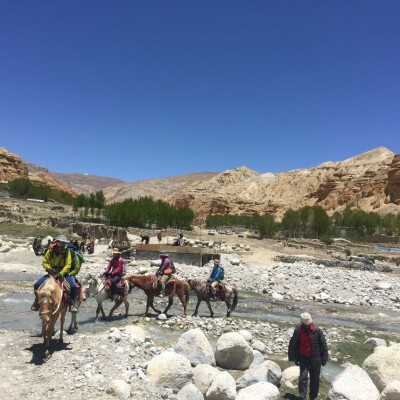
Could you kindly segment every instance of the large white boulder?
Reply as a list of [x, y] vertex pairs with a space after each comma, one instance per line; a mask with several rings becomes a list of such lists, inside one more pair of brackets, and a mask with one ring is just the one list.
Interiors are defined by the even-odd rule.
[[143, 343], [145, 340], [147, 335], [146, 334], [145, 330], [139, 326], [135, 325], [128, 325], [123, 329], [125, 333], [129, 335], [131, 343], [132, 342], [136, 342]]
[[206, 364], [215, 365], [215, 357], [211, 346], [207, 338], [203, 332], [200, 328], [196, 328], [183, 333], [174, 347], [174, 351], [188, 358], [193, 366], [200, 364]]
[[280, 394], [278, 388], [274, 385], [268, 382], [260, 382], [249, 386], [239, 391], [238, 395], [237, 395], [235, 400], [280, 400]]
[[241, 389], [259, 382], [269, 382], [276, 386], [278, 386], [282, 377], [282, 373], [279, 365], [274, 362], [270, 360], [268, 360], [250, 369], [246, 370], [242, 376], [236, 380], [236, 384], [237, 390]]
[[223, 371], [218, 374], [212, 383], [205, 396], [206, 400], [235, 400], [236, 394], [236, 388], [235, 381], [231, 375], [227, 371]]
[[157, 385], [171, 388], [174, 390], [179, 390], [187, 384], [192, 382], [193, 374], [190, 361], [185, 357], [172, 351], [165, 351], [150, 360], [147, 370], [147, 376], [150, 381]]
[[298, 366], [293, 366], [286, 368], [282, 373], [281, 381], [284, 382], [286, 382], [297, 383], [300, 373], [300, 367]]
[[344, 364], [345, 368], [333, 381], [328, 393], [326, 400], [379, 400], [380, 395], [378, 390], [368, 375], [363, 369], [356, 365], [348, 364]]
[[204, 396], [203, 395], [195, 385], [191, 383], [190, 383], [186, 385], [177, 393], [177, 400], [204, 400]]
[[400, 343], [396, 343], [387, 347], [381, 346], [375, 346], [374, 353], [367, 357], [362, 366], [367, 372], [378, 389], [382, 391], [393, 381], [400, 381]]
[[122, 380], [117, 379], [110, 382], [106, 389], [106, 393], [111, 394], [119, 398], [129, 398], [130, 396], [130, 385], [126, 382]]
[[393, 381], [382, 391], [381, 395], [380, 400], [399, 400], [400, 398], [400, 381]]
[[223, 368], [228, 369], [246, 370], [250, 365], [254, 359], [254, 355], [251, 347], [244, 338], [243, 336], [238, 333], [231, 332], [221, 335], [219, 338], [216, 345], [215, 357], [217, 365]]
[[212, 383], [215, 378], [220, 372], [217, 368], [207, 364], [198, 364], [193, 370], [194, 383], [196, 387], [200, 390], [203, 395], [205, 395], [207, 391], [210, 387]]

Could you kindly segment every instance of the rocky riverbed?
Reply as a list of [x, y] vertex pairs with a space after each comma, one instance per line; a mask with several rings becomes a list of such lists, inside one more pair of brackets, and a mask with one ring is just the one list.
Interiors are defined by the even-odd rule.
[[[147, 370], [150, 361], [175, 345], [183, 333], [200, 327], [214, 349], [220, 336], [228, 332], [242, 332], [243, 336], [250, 335], [249, 346], [264, 360], [273, 360], [287, 368], [286, 355], [288, 342], [300, 312], [308, 310], [325, 332], [333, 360], [343, 361], [347, 355], [336, 353], [337, 345], [343, 342], [361, 345], [360, 339], [351, 334], [354, 330], [361, 331], [364, 339], [385, 335], [398, 340], [396, 332], [400, 332], [400, 281], [399, 274], [329, 267], [325, 266], [316, 259], [305, 259], [290, 263], [277, 261], [265, 263], [249, 262], [240, 253], [226, 253], [222, 257], [226, 281], [239, 289], [239, 306], [230, 319], [225, 317], [226, 309], [224, 303], [213, 304], [218, 318], [209, 318], [205, 303], [200, 310], [200, 317], [182, 317], [182, 308], [176, 298], [169, 318], [150, 316], [130, 315], [126, 320], [117, 315], [111, 322], [101, 323], [92, 332], [90, 326], [94, 321], [88, 321], [84, 328], [73, 335], [65, 335], [65, 344], [58, 344], [54, 338], [52, 358], [42, 362], [39, 316], [33, 328], [21, 330], [18, 324], [24, 313], [15, 314], [15, 326], [10, 330], [0, 326], [2, 357], [0, 368], [3, 378], [0, 383], [0, 390], [10, 399], [22, 398], [35, 399], [52, 396], [62, 399], [90, 399], [127, 398], [128, 394], [134, 399], [177, 399], [177, 394], [170, 388], [162, 387], [148, 379]], [[11, 299], [19, 293], [32, 294], [33, 277], [42, 275], [41, 258], [34, 255], [25, 241], [14, 238], [3, 238], [0, 250], [0, 271], [3, 277], [0, 288], [1, 299]], [[98, 245], [94, 255], [86, 256], [80, 275], [82, 282], [90, 274], [99, 275], [104, 269], [111, 250], [105, 245]], [[177, 278], [207, 279], [211, 268], [210, 264], [200, 268], [177, 263]], [[127, 273], [146, 273], [155, 271], [148, 261], [127, 260]], [[144, 312], [144, 294], [135, 294], [131, 302], [137, 301], [139, 309]], [[6, 278], [7, 274], [19, 274], [18, 286]], [[281, 385], [281, 393], [297, 393], [293, 387]], [[93, 306], [92, 302], [83, 302], [79, 316], [88, 308]], [[190, 311], [193, 311], [195, 300], [194, 293], [190, 301]], [[229, 371], [236, 380], [242, 372]], [[264, 249], [266, 259], [271, 260], [268, 249]]]

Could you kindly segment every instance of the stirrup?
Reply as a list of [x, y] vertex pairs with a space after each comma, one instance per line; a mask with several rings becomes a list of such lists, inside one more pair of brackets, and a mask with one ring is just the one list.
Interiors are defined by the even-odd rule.
[[75, 303], [76, 302], [72, 303], [71, 302], [71, 307], [70, 309], [71, 313], [78, 313], [79, 311]]
[[38, 302], [35, 301], [31, 306], [31, 311], [39, 311], [39, 306]]

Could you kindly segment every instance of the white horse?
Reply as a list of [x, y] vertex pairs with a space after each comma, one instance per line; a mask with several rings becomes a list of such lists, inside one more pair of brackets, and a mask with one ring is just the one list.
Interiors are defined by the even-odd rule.
[[[110, 299], [109, 294], [106, 290], [102, 277], [95, 277], [89, 274], [87, 281], [88, 286], [85, 290], [86, 297], [94, 297], [98, 305], [96, 311], [96, 315], [95, 322], [97, 322], [100, 311], [104, 320], [106, 316], [102, 304], [104, 300]], [[126, 281], [125, 281], [128, 286], [128, 291], [122, 297], [118, 294], [114, 294], [113, 298], [114, 304], [109, 313], [108, 318], [109, 320], [114, 312], [123, 302], [125, 305], [125, 313], [124, 318], [128, 318], [129, 304], [127, 297], [133, 287]]]

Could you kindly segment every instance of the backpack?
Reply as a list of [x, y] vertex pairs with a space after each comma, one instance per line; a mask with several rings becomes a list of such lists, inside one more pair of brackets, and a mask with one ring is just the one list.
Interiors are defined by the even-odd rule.
[[170, 260], [170, 266], [172, 273], [176, 273], [176, 268], [172, 260]]
[[219, 279], [219, 280], [223, 280], [224, 278], [224, 268], [223, 267], [219, 267], [221, 268], [221, 273]]

